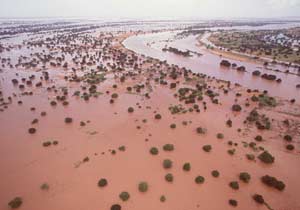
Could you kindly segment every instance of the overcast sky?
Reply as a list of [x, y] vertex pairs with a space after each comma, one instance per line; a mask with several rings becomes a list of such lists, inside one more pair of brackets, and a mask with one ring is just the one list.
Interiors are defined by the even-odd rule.
[[245, 17], [275, 17], [300, 16], [300, 0], [0, 0], [0, 17], [85, 17], [97, 17], [116, 18], [120, 17], [137, 18], [143, 17], [158, 18], [162, 17], [173, 18], [194, 18]]

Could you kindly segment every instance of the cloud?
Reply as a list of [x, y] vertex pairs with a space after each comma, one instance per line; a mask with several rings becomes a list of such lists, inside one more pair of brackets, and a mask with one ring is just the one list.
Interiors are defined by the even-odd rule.
[[269, 0], [267, 1], [269, 5], [275, 8], [280, 8], [278, 9], [287, 8], [293, 7], [300, 6], [300, 0]]

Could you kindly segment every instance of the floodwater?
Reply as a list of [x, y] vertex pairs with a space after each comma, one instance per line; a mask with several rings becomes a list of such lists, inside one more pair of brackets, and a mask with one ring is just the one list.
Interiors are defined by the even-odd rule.
[[[300, 89], [296, 90], [296, 85], [300, 83], [300, 76], [267, 70], [262, 64], [251, 63], [230, 59], [225, 59], [240, 66], [245, 66], [247, 72], [239, 72], [235, 70], [220, 67], [219, 63], [224, 58], [209, 52], [205, 49], [198, 46], [198, 42], [195, 36], [190, 36], [180, 39], [174, 39], [176, 32], [164, 32], [160, 33], [154, 33], [132, 36], [126, 39], [123, 43], [125, 47], [137, 53], [161, 60], [165, 60], [169, 63], [190, 69], [194, 72], [203, 73], [209, 76], [239, 84], [245, 87], [253, 89], [266, 90], [273, 96], [279, 96], [287, 99], [294, 98], [300, 98]], [[167, 45], [183, 50], [188, 50], [204, 54], [201, 56], [185, 57], [168, 52], [163, 52], [162, 49]], [[259, 77], [252, 77], [252, 71], [259, 70], [262, 74], [266, 73], [275, 75], [283, 81], [280, 84], [273, 81], [267, 81]], [[296, 73], [295, 69], [290, 68], [278, 65], [269, 65], [268, 68], [277, 69], [281, 71], [289, 70]]]

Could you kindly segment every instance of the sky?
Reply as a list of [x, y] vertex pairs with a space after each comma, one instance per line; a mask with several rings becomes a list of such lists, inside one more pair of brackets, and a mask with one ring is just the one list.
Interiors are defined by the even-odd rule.
[[263, 18], [286, 17], [291, 17], [300, 16], [300, 0], [0, 0], [0, 17], [91, 17], [114, 18], [202, 18]]

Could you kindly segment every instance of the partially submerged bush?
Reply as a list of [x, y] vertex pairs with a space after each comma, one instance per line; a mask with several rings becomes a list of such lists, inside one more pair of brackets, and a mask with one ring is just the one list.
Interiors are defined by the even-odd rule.
[[31, 135], [32, 134], [36, 133], [36, 129], [34, 128], [29, 128], [28, 131]]
[[174, 177], [173, 176], [171, 173], [169, 173], [165, 175], [165, 180], [168, 182], [173, 182]]
[[218, 178], [220, 174], [219, 171], [215, 170], [214, 169], [211, 173], [213, 177], [217, 178], [217, 176]]
[[163, 166], [166, 170], [167, 169], [171, 168], [173, 163], [172, 162], [170, 159], [165, 159], [163, 162]]
[[273, 163], [275, 159], [268, 151], [265, 151], [261, 153], [258, 157], [262, 162], [269, 164]]
[[148, 190], [148, 186], [147, 182], [140, 182], [138, 186], [139, 191], [142, 192], [146, 192]]
[[176, 127], [176, 123], [175, 125], [174, 123], [170, 125], [170, 128], [175, 129]]
[[203, 176], [197, 176], [195, 179], [195, 183], [200, 184], [204, 183], [205, 179]]
[[200, 134], [205, 134], [206, 133], [206, 129], [201, 127], [197, 127], [199, 128], [196, 128], [197, 133]]
[[287, 146], [286, 144], [286, 149], [291, 151], [294, 150], [294, 145], [290, 144], [288, 144]]
[[205, 145], [201, 148], [206, 152], [210, 152], [212, 148], [211, 145]]
[[66, 117], [65, 119], [65, 123], [72, 123], [73, 121], [73, 119], [69, 117]]
[[186, 171], [190, 171], [191, 170], [191, 166], [190, 163], [185, 163], [183, 166], [183, 170]]
[[246, 183], [248, 183], [250, 181], [251, 177], [249, 173], [245, 172], [241, 172], [239, 175], [239, 179]]
[[218, 133], [217, 136], [218, 139], [223, 139], [224, 138], [224, 134], [220, 133]]
[[150, 150], [150, 152], [152, 155], [156, 155], [160, 152], [159, 151], [156, 147], [152, 147]]
[[264, 175], [266, 176], [261, 177], [262, 182], [268, 186], [273, 187], [281, 191], [285, 189], [285, 185], [282, 181], [278, 180], [274, 177], [268, 175]]
[[155, 117], [155, 119], [159, 120], [163, 117], [159, 114], [156, 114]]
[[115, 204], [111, 206], [111, 210], [121, 210], [121, 206], [119, 204]]
[[120, 199], [123, 201], [127, 201], [130, 197], [129, 193], [125, 191], [123, 193], [122, 191], [119, 195]]
[[134, 112], [134, 108], [130, 107], [129, 106], [128, 111], [129, 113], [133, 113]]
[[45, 191], [49, 190], [50, 187], [49, 186], [47, 183], [43, 183], [40, 187], [40, 189]]
[[98, 185], [99, 187], [103, 187], [107, 186], [108, 182], [107, 181], [105, 178], [101, 178], [98, 182]]
[[8, 203], [9, 206], [14, 209], [19, 208], [22, 204], [23, 202], [21, 197], [16, 197]]
[[239, 185], [238, 182], [234, 181], [233, 181], [229, 183], [229, 185], [232, 189], [237, 190], [239, 189]]
[[163, 194], [160, 198], [161, 203], [162, 202], [165, 202], [166, 200], [166, 198]]
[[163, 150], [166, 151], [173, 151], [174, 149], [174, 145], [172, 144], [166, 144], [163, 146]]
[[240, 105], [236, 104], [235, 103], [232, 107], [232, 111], [239, 112], [243, 109], [242, 108]]
[[254, 160], [255, 159], [255, 155], [251, 154], [246, 154], [247, 159], [250, 160]]
[[254, 194], [253, 197], [253, 198], [256, 202], [260, 204], [264, 204], [265, 202], [263, 196], [258, 194]]
[[237, 201], [233, 199], [229, 199], [229, 201], [228, 201], [231, 206], [235, 206], [234, 207], [238, 205], [238, 202]]

